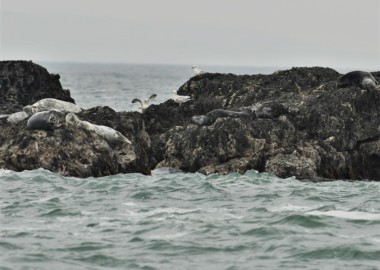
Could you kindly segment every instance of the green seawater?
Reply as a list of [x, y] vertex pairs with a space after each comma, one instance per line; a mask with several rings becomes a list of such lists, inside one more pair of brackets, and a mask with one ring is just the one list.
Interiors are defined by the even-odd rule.
[[[301, 182], [292, 178], [280, 179], [272, 175], [250, 171], [244, 175], [230, 174], [225, 176], [190, 174], [164, 169], [154, 171], [152, 176], [129, 174], [87, 179], [69, 178], [43, 170], [27, 171], [19, 173], [0, 170], [0, 270], [9, 269], [180, 269], [344, 269], [380, 269], [380, 182], [350, 182], [338, 181], [321, 183]], [[191, 66], [114, 64], [43, 63], [49, 72], [60, 74], [63, 88], [68, 89], [78, 105], [84, 108], [96, 106], [109, 106], [117, 111], [138, 110], [137, 105], [131, 103], [133, 98], [145, 99], [155, 92], [158, 96], [153, 103], [158, 104], [170, 98], [172, 89], [177, 89], [193, 75]], [[255, 67], [202, 67], [207, 71], [242, 74], [271, 73], [279, 68], [264, 69]]]
[[126, 174], [107, 177], [82, 179], [65, 177], [41, 169], [16, 173], [0, 169], [0, 269], [231, 269], [380, 269], [380, 182], [353, 182], [339, 181], [315, 183], [311, 182], [301, 182], [293, 178], [281, 179], [269, 174], [250, 171], [244, 175], [230, 174], [225, 176], [193, 174], [163, 169], [153, 171], [153, 175]]

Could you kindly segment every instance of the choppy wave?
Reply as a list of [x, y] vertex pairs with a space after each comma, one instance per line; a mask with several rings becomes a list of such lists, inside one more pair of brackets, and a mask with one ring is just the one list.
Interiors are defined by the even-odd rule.
[[55, 267], [59, 269], [195, 269], [375, 269], [380, 266], [380, 182], [348, 182], [340, 181], [316, 183], [300, 182], [293, 178], [281, 179], [269, 174], [250, 171], [244, 175], [232, 174], [226, 176], [191, 174], [166, 169], [154, 170], [152, 177], [138, 174], [117, 175], [108, 177], [81, 179], [62, 176], [41, 169], [33, 171], [17, 172], [0, 170], [0, 269], [51, 269]]

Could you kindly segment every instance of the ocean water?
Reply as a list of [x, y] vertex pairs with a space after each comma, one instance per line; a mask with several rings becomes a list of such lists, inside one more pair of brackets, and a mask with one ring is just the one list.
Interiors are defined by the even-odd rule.
[[[144, 176], [140, 174], [121, 174], [107, 177], [82, 179], [62, 176], [42, 169], [32, 171], [14, 172], [0, 169], [0, 269], [206, 269], [380, 269], [380, 182], [364, 182], [334, 181], [317, 183], [297, 180], [293, 178], [281, 179], [269, 174], [250, 171], [243, 175], [233, 173], [225, 176], [185, 173], [166, 168], [154, 170], [152, 176]], [[169, 97], [171, 88], [177, 88], [193, 75], [189, 66], [76, 64], [64, 64], [44, 63], [50, 72], [60, 74], [63, 87], [71, 89], [71, 94], [79, 105], [86, 108], [99, 105], [106, 105], [119, 110], [137, 110], [130, 102], [132, 97], [144, 98], [154, 92], [158, 94], [157, 103], [165, 101]], [[243, 73], [271, 72], [270, 70], [224, 67], [212, 71]]]
[[[101, 105], [110, 107], [117, 111], [127, 111], [138, 110], [138, 105], [130, 103], [134, 98], [145, 99], [149, 97], [153, 94], [157, 94], [157, 98], [152, 102], [157, 104], [165, 101], [171, 98], [172, 90], [177, 89], [189, 79], [193, 74], [191, 66], [181, 65], [155, 65], [133, 64], [115, 64], [45, 63], [38, 63], [47, 68], [50, 73], [56, 73], [61, 75], [61, 82], [64, 88], [71, 90], [71, 95], [75, 100], [77, 104], [84, 108], [88, 108]], [[210, 72], [233, 73], [238, 74], [271, 73], [277, 69], [273, 67], [260, 68], [254, 67], [232, 67], [206, 66], [204, 69]]]

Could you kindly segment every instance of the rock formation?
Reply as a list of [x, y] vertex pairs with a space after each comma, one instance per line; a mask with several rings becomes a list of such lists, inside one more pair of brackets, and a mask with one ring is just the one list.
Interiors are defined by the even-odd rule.
[[60, 76], [56, 74], [51, 74], [44, 68], [29, 61], [0, 61], [0, 109], [1, 113], [11, 113], [21, 111], [24, 106], [32, 104], [44, 98], [54, 98], [70, 102], [75, 102], [70, 96], [70, 91], [62, 88], [60, 81], [59, 82]]
[[[144, 114], [146, 128], [151, 137], [154, 157], [159, 166], [168, 166], [191, 172], [214, 173], [244, 172], [250, 169], [269, 172], [281, 177], [295, 176], [300, 179], [380, 179], [380, 117], [380, 89], [361, 89], [356, 83], [337, 90], [336, 83], [341, 74], [329, 68], [297, 68], [276, 72], [270, 75], [261, 75], [205, 74], [193, 77], [178, 90], [179, 95], [190, 95], [194, 100], [179, 106], [171, 101], [149, 107]], [[244, 112], [250, 117], [223, 116], [212, 119], [213, 123], [205, 125], [196, 125], [191, 120], [193, 116], [205, 115], [222, 110]], [[371, 74], [379, 81], [379, 72]]]
[[[126, 146], [110, 144], [95, 133], [65, 125], [51, 131], [26, 131], [26, 120], [16, 125], [0, 123], [0, 167], [15, 170], [33, 169], [41, 167], [62, 174], [82, 177], [134, 172], [149, 174], [152, 168], [167, 166], [189, 172], [216, 173], [244, 172], [250, 169], [272, 173], [280, 177], [295, 176], [299, 179], [319, 180], [328, 179], [363, 179], [380, 180], [380, 89], [376, 83], [380, 81], [380, 72], [372, 72], [374, 86], [365, 88], [366, 83], [354, 81], [351, 85], [346, 75], [343, 84], [336, 85], [342, 75], [330, 68], [312, 67], [279, 71], [269, 75], [201, 74], [193, 77], [178, 89], [178, 94], [191, 96], [192, 100], [180, 105], [171, 100], [158, 105], [151, 105], [142, 114], [137, 112], [116, 112], [108, 107], [97, 107], [86, 110], [78, 114], [79, 118], [97, 125], [104, 125], [115, 129], [132, 141], [132, 145]], [[0, 109], [0, 114], [18, 111], [24, 106], [35, 102], [42, 98], [50, 97], [73, 102], [68, 90], [63, 90], [59, 83], [59, 75], [50, 75], [44, 68], [29, 62], [17, 61], [13, 62], [0, 62], [0, 92], [3, 98]]]
[[[67, 125], [63, 125], [50, 131], [40, 130], [27, 130], [26, 119], [16, 124], [7, 123], [6, 118], [1, 119], [0, 126], [0, 168], [18, 171], [42, 168], [67, 176], [88, 177], [92, 176], [96, 177], [122, 173], [128, 173], [139, 172], [145, 174], [150, 174], [150, 140], [144, 129], [144, 124], [141, 114], [130, 112], [118, 113], [107, 107], [95, 107], [78, 114], [81, 119], [89, 121], [95, 124], [108, 126], [120, 132], [132, 141], [133, 145], [114, 144], [107, 142], [104, 138], [93, 132]], [[54, 98], [70, 102], [74, 102], [68, 90], [63, 90], [59, 81], [59, 75], [50, 75], [45, 68], [27, 61], [0, 61], [0, 92], [3, 99], [0, 109], [0, 115], [22, 110], [23, 106], [32, 104], [43, 98]]]

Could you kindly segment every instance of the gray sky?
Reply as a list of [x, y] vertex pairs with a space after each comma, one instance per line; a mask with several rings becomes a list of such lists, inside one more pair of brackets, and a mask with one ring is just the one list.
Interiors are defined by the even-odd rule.
[[329, 66], [335, 68], [355, 68], [380, 70], [380, 0], [186, 0], [0, 0], [0, 59], [22, 59], [38, 61], [79, 62], [114, 62], [219, 65], [284, 66]]

